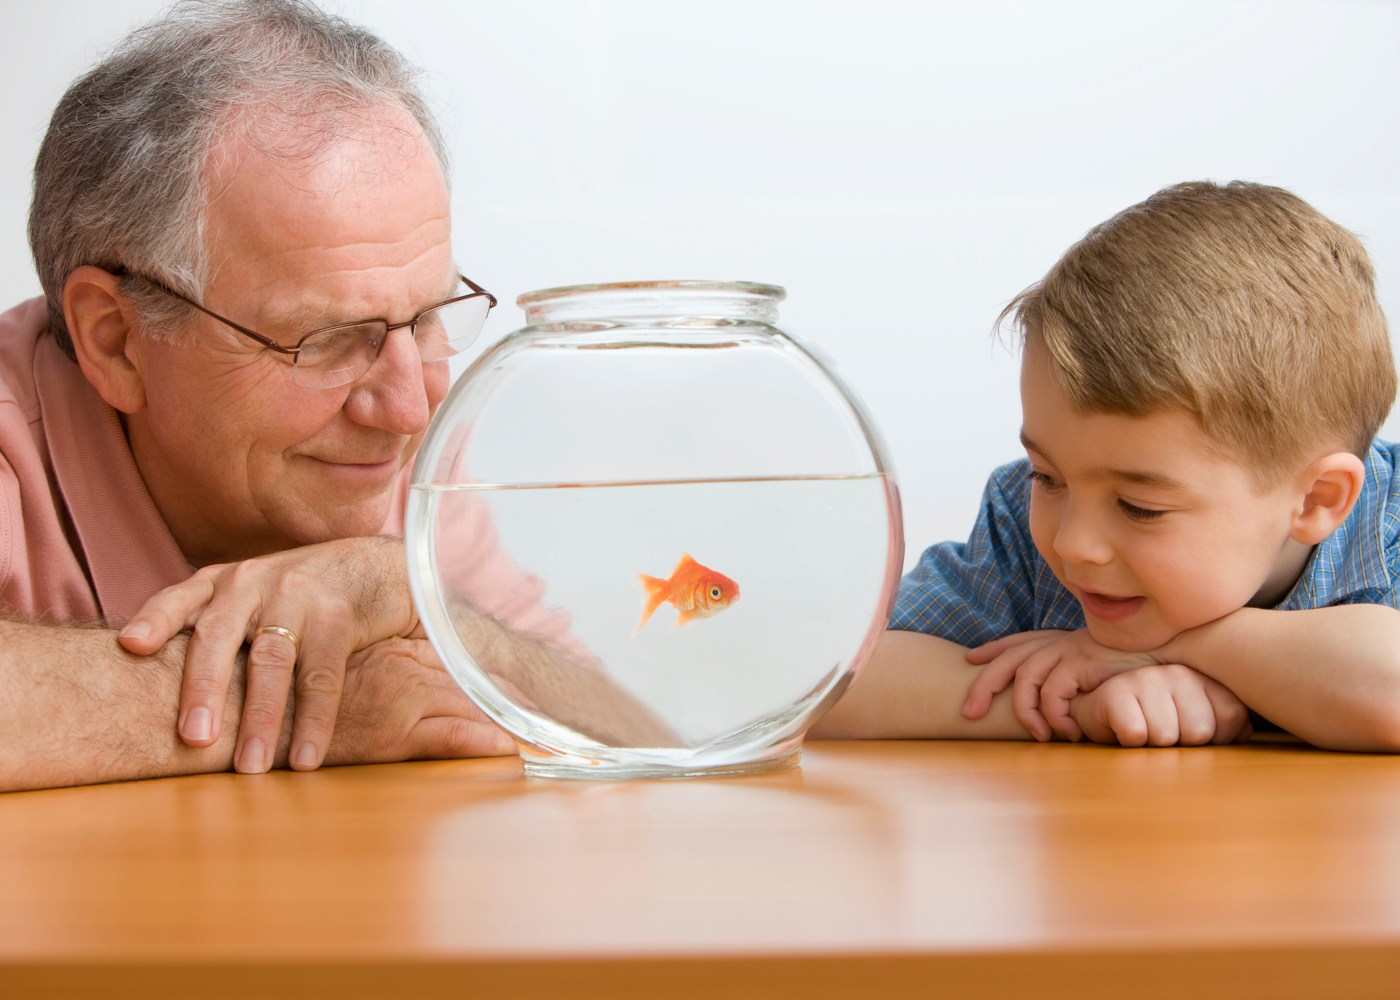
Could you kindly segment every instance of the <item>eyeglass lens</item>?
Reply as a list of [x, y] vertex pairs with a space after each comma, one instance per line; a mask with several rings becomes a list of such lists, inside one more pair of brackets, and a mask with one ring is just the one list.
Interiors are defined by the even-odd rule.
[[[293, 372], [293, 380], [301, 386], [314, 388], [332, 388], [352, 382], [367, 372], [376, 359], [389, 332], [383, 322], [371, 322], [327, 330], [301, 343]], [[414, 338], [423, 362], [445, 360], [469, 346], [482, 331], [491, 301], [484, 295], [476, 295], [451, 302], [423, 314], [417, 321]]]

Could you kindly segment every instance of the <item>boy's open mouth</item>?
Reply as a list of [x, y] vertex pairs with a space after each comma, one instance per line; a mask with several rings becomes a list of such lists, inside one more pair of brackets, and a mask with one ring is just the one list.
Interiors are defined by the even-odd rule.
[[1080, 590], [1079, 598], [1086, 613], [1104, 621], [1117, 621], [1132, 616], [1145, 602], [1145, 596], [1116, 597], [1085, 590]]

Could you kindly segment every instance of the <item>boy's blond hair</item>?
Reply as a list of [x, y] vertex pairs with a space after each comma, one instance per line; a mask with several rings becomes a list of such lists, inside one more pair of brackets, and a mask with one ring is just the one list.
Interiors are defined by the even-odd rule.
[[1386, 322], [1375, 296], [1373, 268], [1357, 238], [1284, 189], [1237, 181], [1224, 185], [1195, 181], [1169, 187], [1097, 226], [1063, 255], [1042, 281], [1023, 292], [1001, 314], [1012, 319], [1027, 342], [1045, 346], [1071, 402], [1083, 411], [1139, 416], [1175, 406], [1197, 415], [1207, 434], [1257, 473], [1262, 483], [1278, 481], [1320, 449], [1343, 447], [1363, 457], [1396, 398], [1396, 376]]

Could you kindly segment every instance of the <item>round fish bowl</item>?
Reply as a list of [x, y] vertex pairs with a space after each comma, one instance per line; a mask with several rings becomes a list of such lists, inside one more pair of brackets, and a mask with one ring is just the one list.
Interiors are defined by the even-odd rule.
[[775, 325], [782, 288], [748, 283], [673, 281], [553, 288], [520, 296], [528, 325], [487, 350], [453, 386], [425, 436], [410, 485], [405, 529], [410, 582], [424, 628], [447, 668], [475, 703], [516, 739], [528, 775], [597, 778], [670, 777], [752, 772], [794, 765], [804, 733], [841, 694], [869, 657], [888, 617], [904, 554], [898, 492], [882, 443], [858, 400], [811, 349]]

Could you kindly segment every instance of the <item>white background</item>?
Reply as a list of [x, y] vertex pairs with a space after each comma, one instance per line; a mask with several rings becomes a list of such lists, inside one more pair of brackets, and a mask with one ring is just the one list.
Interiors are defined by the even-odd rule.
[[[790, 292], [779, 323], [820, 346], [866, 403], [889, 446], [904, 493], [908, 560], [931, 541], [966, 535], [987, 471], [1017, 454], [1016, 359], [989, 336], [997, 311], [1090, 226], [1166, 184], [1193, 178], [1244, 178], [1287, 186], [1362, 236], [1373, 255], [1387, 312], [1400, 317], [1400, 5], [1382, 0], [839, 2], [835, 0], [418, 0], [328, 0], [327, 6], [377, 30], [423, 68], [455, 153], [455, 238], [461, 267], [503, 300], [486, 329], [489, 342], [522, 324], [513, 298], [528, 289], [581, 282], [663, 278], [743, 279], [781, 284]], [[9, 45], [1, 69], [5, 144], [0, 159], [0, 303], [9, 304], [38, 291], [24, 236], [31, 163], [49, 114], [65, 86], [123, 32], [163, 8], [157, 0], [4, 0]]]

